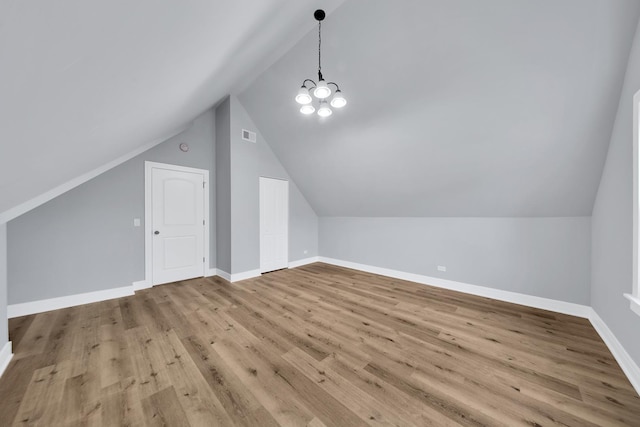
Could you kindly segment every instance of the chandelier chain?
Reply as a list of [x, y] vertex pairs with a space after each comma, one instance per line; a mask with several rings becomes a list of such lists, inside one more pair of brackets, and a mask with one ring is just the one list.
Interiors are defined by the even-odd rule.
[[321, 21], [319, 21], [318, 24], [318, 41], [319, 39], [318, 46], [318, 69], [319, 79], [322, 79], [321, 66]]

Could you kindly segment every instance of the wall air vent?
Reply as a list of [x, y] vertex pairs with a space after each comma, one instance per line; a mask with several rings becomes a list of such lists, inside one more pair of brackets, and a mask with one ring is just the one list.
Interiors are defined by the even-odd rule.
[[242, 129], [242, 139], [253, 143], [256, 143], [256, 133], [245, 129]]

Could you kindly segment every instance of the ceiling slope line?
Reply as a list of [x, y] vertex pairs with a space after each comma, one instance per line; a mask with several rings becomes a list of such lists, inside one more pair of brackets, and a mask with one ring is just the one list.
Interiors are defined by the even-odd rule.
[[29, 200], [0, 213], [0, 224], [4, 224], [57, 197], [123, 163], [183, 132], [191, 126], [192, 121], [178, 128], [115, 159], [101, 166], [68, 181], [45, 192]]

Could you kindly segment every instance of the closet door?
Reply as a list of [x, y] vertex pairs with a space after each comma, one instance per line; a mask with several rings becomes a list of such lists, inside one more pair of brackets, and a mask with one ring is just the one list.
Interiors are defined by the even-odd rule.
[[260, 271], [263, 273], [280, 269], [288, 268], [288, 192], [288, 181], [261, 177], [259, 178], [260, 216]]

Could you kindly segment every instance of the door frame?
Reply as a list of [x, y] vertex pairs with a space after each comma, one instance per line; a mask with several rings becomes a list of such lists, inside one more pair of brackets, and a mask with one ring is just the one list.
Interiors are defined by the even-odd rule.
[[259, 232], [259, 238], [258, 242], [259, 248], [259, 268], [260, 274], [263, 274], [262, 267], [262, 216], [260, 199], [262, 195], [260, 191], [260, 183], [262, 179], [267, 179], [287, 182], [287, 208], [286, 212], [287, 232], [286, 246], [287, 264], [287, 269], [289, 264], [290, 230], [290, 196], [291, 184], [289, 179], [260, 175], [258, 181], [258, 202]]
[[204, 248], [203, 276], [207, 276], [210, 268], [210, 246], [209, 242], [210, 238], [210, 219], [209, 174], [209, 170], [180, 166], [176, 165], [145, 161], [145, 178], [144, 183], [145, 191], [145, 225], [144, 229], [145, 237], [145, 287], [151, 287], [154, 285], [153, 278], [153, 242], [152, 235], [153, 231], [152, 226], [152, 169], [162, 169], [180, 172], [202, 174], [204, 178], [204, 231], [203, 242]]

